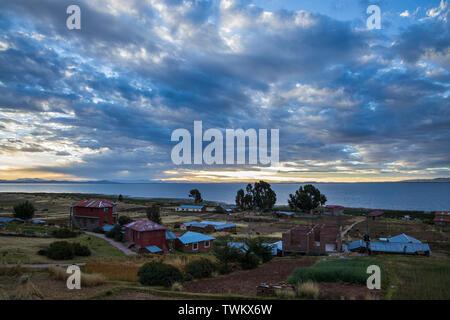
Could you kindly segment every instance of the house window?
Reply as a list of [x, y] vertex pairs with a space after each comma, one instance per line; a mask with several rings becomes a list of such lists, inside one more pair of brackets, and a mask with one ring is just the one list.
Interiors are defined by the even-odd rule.
[[210, 241], [205, 241], [204, 243], [204, 247], [207, 248], [211, 247], [210, 246]]
[[198, 243], [193, 243], [192, 246], [193, 251], [194, 250], [198, 250]]

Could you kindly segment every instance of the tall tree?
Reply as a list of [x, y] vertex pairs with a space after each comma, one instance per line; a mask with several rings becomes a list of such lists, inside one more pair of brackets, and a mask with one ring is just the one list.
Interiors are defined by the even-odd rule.
[[146, 214], [148, 219], [158, 224], [161, 224], [160, 209], [160, 207], [154, 204], [146, 209]]
[[295, 211], [300, 210], [312, 212], [315, 209], [320, 205], [324, 205], [327, 200], [326, 196], [320, 193], [319, 189], [318, 189], [312, 185], [305, 185], [304, 187], [300, 186], [298, 190], [293, 194], [289, 195], [288, 203], [291, 209]]
[[201, 194], [198, 189], [194, 189], [190, 190], [189, 198], [190, 197], [194, 199], [194, 203], [199, 203], [203, 202], [203, 200], [201, 196]]
[[235, 202], [237, 207], [241, 210], [246, 210], [245, 201], [245, 194], [243, 189], [239, 189], [236, 195]]
[[33, 204], [27, 200], [27, 201], [21, 203], [15, 206], [14, 207], [14, 217], [19, 218], [24, 220], [28, 220], [33, 218], [35, 211], [36, 210]]
[[271, 210], [276, 202], [276, 195], [267, 182], [262, 181], [254, 183], [254, 187], [251, 183], [246, 186], [246, 192], [242, 189], [238, 190], [236, 197], [236, 204], [240, 209], [245, 210], [259, 210], [266, 211]]

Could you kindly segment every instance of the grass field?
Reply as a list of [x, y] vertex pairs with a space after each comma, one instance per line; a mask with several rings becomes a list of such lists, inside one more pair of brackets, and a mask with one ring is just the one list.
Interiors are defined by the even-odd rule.
[[365, 285], [368, 277], [367, 271], [367, 267], [371, 265], [376, 265], [380, 267], [382, 271], [382, 283], [383, 281], [383, 267], [380, 261], [373, 258], [363, 257], [353, 257], [355, 258], [336, 259], [324, 258], [319, 262], [310, 267], [304, 267], [295, 269], [291, 276], [288, 278], [287, 282], [293, 285], [310, 281], [317, 282], [337, 282], [341, 281], [351, 283]]
[[[0, 237], [0, 264], [30, 264], [34, 263], [37, 264], [82, 262], [97, 258], [124, 257], [124, 253], [112, 246], [104, 240], [99, 238], [86, 235], [81, 235], [76, 238], [66, 239], [44, 238], [12, 237], [13, 236], [4, 237]], [[63, 260], [65, 261], [52, 260], [46, 257], [38, 255], [37, 252], [41, 249], [45, 249], [51, 242], [65, 240], [72, 242], [76, 242], [88, 246], [92, 253], [90, 257], [77, 257], [72, 260]]]

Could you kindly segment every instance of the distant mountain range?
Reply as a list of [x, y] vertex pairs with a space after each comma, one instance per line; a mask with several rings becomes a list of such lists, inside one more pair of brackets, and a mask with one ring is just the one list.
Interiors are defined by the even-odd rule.
[[[67, 183], [76, 184], [80, 183], [87, 184], [115, 184], [138, 183], [166, 183], [160, 181], [138, 180], [112, 180], [114, 181], [106, 180], [91, 180], [81, 181], [59, 180], [49, 180], [34, 178], [22, 178], [24, 179], [6, 180], [1, 180], [0, 178], [0, 183], [61, 183]], [[436, 178], [434, 179], [415, 179], [399, 181], [397, 182], [406, 183], [450, 183], [450, 178]], [[315, 184], [319, 182], [310, 181], [312, 182], [302, 182], [302, 184], [308, 183]]]

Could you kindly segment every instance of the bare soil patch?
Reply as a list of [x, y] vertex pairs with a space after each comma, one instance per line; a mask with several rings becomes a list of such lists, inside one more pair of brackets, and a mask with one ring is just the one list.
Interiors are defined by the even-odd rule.
[[342, 282], [328, 283], [322, 282], [318, 284], [320, 289], [320, 299], [329, 300], [337, 300], [344, 299], [348, 300], [354, 299], [358, 300], [371, 299], [381, 299], [382, 295], [381, 290], [370, 290], [365, 286], [349, 283]]
[[184, 291], [204, 293], [227, 294], [235, 294], [251, 296], [255, 296], [257, 286], [262, 283], [277, 283], [286, 281], [286, 280], [296, 267], [304, 267], [311, 266], [317, 259], [309, 256], [303, 258], [277, 258], [255, 269], [247, 271], [243, 271], [227, 275], [212, 279], [200, 280], [189, 283], [183, 285]]

